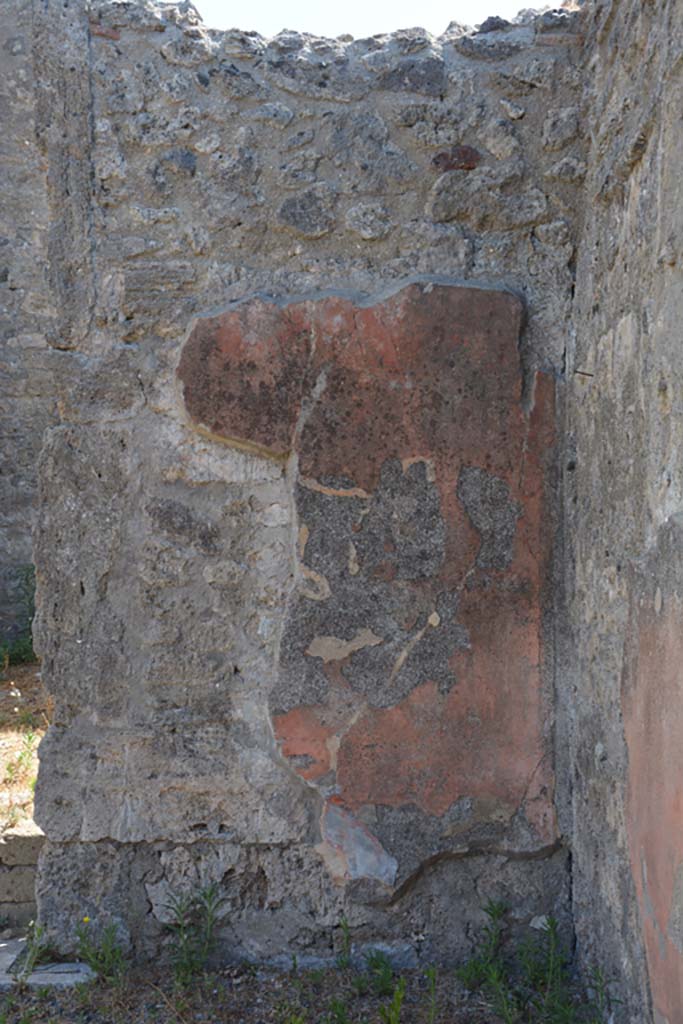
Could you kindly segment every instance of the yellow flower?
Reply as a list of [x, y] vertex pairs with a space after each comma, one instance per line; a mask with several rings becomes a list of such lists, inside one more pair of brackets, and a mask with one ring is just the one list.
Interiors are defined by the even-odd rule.
[[90, 917], [88, 916], [84, 916], [82, 920], [86, 924], [90, 922]]

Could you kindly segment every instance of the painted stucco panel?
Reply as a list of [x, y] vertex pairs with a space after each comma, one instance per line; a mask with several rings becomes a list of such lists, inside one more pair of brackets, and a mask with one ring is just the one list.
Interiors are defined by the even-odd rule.
[[683, 645], [683, 595], [680, 553], [683, 548], [683, 526], [677, 519], [662, 527], [655, 550], [650, 552], [643, 570], [635, 575], [622, 700], [625, 734], [628, 750], [627, 832], [631, 867], [638, 900], [654, 1010], [671, 1023], [683, 1019], [683, 803], [680, 783], [683, 776]]
[[[472, 806], [464, 834], [488, 827], [506, 842], [535, 848], [556, 842], [548, 704], [542, 682], [542, 595], [549, 564], [552, 523], [545, 492], [552, 467], [554, 436], [553, 383], [539, 375], [532, 414], [524, 412], [518, 340], [522, 315], [521, 300], [508, 292], [416, 281], [375, 302], [334, 295], [279, 304], [257, 298], [194, 326], [182, 353], [178, 373], [189, 418], [214, 437], [288, 462], [294, 501], [297, 557], [270, 706], [279, 745], [293, 767], [327, 799], [364, 819], [378, 808], [401, 808], [440, 819], [464, 800]], [[388, 855], [400, 859], [401, 850], [387, 833]], [[431, 855], [434, 844], [425, 836], [423, 855]]]

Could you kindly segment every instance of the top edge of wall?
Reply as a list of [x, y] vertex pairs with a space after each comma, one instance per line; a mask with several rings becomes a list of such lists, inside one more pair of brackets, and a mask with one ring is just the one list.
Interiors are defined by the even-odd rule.
[[[595, 0], [563, 0], [557, 5], [523, 9], [510, 21], [493, 15], [474, 27], [452, 21], [441, 35], [435, 35], [418, 26], [360, 38], [345, 33], [333, 38], [286, 29], [271, 37], [262, 36], [259, 32], [238, 28], [216, 29], [205, 23], [196, 7], [188, 0], [175, 3], [150, 0], [89, 0], [87, 8], [94, 31], [115, 33], [121, 29], [162, 32], [175, 26], [209, 47], [211, 51], [207, 56], [259, 57], [266, 51], [312, 59], [329, 56], [328, 50], [346, 51], [349, 56], [381, 50], [393, 52], [398, 56], [409, 56], [427, 48], [441, 48], [486, 37], [485, 41], [503, 46], [507, 43], [532, 45], [541, 35], [554, 36], [558, 33], [575, 34], [582, 28], [587, 13], [595, 4]], [[467, 56], [485, 55], [468, 51]]]

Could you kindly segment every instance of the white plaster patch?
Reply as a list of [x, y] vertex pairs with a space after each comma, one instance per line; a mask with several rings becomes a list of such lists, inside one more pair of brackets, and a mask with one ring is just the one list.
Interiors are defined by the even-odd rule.
[[384, 641], [370, 629], [364, 628], [357, 633], [355, 637], [348, 641], [332, 636], [319, 636], [314, 638], [305, 653], [312, 657], [319, 657], [326, 664], [332, 661], [341, 661], [357, 651], [380, 644]]

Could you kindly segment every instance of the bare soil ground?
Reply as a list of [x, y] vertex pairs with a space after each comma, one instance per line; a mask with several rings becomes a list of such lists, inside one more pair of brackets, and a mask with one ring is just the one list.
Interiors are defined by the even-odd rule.
[[[374, 991], [358, 994], [358, 972], [333, 969], [278, 973], [257, 971], [248, 965], [201, 977], [186, 993], [175, 990], [170, 974], [147, 970], [130, 972], [121, 986], [91, 985], [74, 990], [48, 990], [0, 995], [0, 1024], [395, 1024], [385, 1016], [392, 996], [379, 997]], [[400, 1014], [400, 1024], [499, 1024], [499, 1020], [479, 995], [467, 993], [450, 972], [443, 972], [437, 979], [433, 1000], [425, 974], [405, 971], [406, 991]]]
[[0, 833], [14, 827], [24, 820], [31, 818], [33, 813], [33, 790], [38, 767], [37, 750], [38, 744], [48, 725], [51, 710], [50, 701], [42, 686], [40, 675], [40, 664], [32, 664], [6, 667], [0, 674]]

